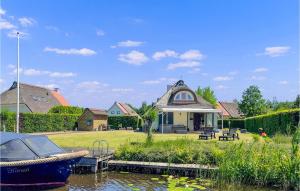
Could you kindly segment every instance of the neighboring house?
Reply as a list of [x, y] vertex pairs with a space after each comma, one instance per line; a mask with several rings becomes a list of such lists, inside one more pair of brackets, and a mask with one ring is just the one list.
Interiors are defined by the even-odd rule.
[[238, 104], [234, 102], [220, 102], [222, 101], [218, 102], [217, 108], [221, 110], [223, 114], [223, 117], [227, 119], [230, 118], [241, 118], [245, 115], [239, 111]]
[[89, 131], [102, 131], [107, 130], [107, 124], [108, 116], [106, 111], [104, 110], [88, 108], [86, 108], [83, 113], [79, 118], [77, 124], [78, 122], [78, 130]]
[[188, 87], [182, 80], [180, 80], [172, 86], [168, 86], [167, 92], [161, 97], [160, 97], [155, 105], [159, 112], [158, 120], [153, 123], [153, 127], [159, 131], [163, 133], [195, 131], [217, 128], [217, 122], [218, 114], [222, 111], [215, 109], [213, 105], [206, 101], [201, 97], [195, 94], [195, 92]]
[[141, 117], [134, 111], [135, 110], [128, 105], [128, 104], [117, 102], [115, 102], [110, 108], [108, 111], [108, 115], [111, 116], [136, 116]]
[[[40, 113], [46, 113], [54, 106], [60, 105], [67, 106], [70, 104], [67, 101], [58, 91], [58, 89], [52, 90], [46, 88], [28, 84], [20, 83], [20, 112], [23, 113], [29, 112]], [[16, 113], [17, 107], [17, 83], [13, 82], [12, 86], [7, 90], [0, 94], [0, 104], [1, 110], [8, 110]]]

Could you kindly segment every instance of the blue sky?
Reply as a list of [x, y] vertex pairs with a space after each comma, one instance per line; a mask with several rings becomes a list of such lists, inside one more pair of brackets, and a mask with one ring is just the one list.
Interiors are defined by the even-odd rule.
[[294, 100], [299, 90], [299, 41], [298, 0], [287, 1], [281, 0], [230, 0], [226, 1], [208, 0], [165, 1], [155, 0], [142, 1], [126, 0], [94, 1], [72, 0], [2, 0], [0, 13], [1, 49], [1, 91], [7, 89], [16, 78], [15, 70], [16, 62], [16, 43], [15, 32], [20, 31], [22, 35], [21, 44], [21, 81], [51, 88], [58, 87], [63, 95], [74, 105], [90, 107], [108, 108], [115, 101], [122, 101], [138, 106], [144, 101], [153, 102], [165, 92], [167, 84], [171, 84], [178, 79], [183, 79], [193, 90], [198, 86], [211, 86], [220, 101], [228, 101], [241, 98], [242, 91], [252, 84], [259, 86], [265, 98], [270, 99], [275, 97], [279, 100]]

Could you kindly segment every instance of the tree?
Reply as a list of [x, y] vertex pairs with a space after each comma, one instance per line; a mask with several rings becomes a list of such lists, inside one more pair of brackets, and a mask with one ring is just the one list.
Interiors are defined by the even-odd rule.
[[253, 85], [252, 85], [244, 91], [242, 97], [242, 101], [238, 103], [240, 111], [244, 113], [247, 117], [262, 114], [266, 112], [266, 101], [264, 100], [262, 95], [258, 87]]
[[81, 115], [83, 113], [84, 109], [84, 108], [79, 107], [75, 106], [63, 106], [59, 105], [61, 106], [55, 106], [51, 108], [48, 112], [48, 113], [52, 113], [67, 114], [74, 114]]
[[142, 104], [140, 108], [138, 108], [136, 112], [141, 116], [143, 116], [152, 106], [147, 104], [146, 102], [142, 102]]
[[297, 95], [295, 102], [294, 101], [294, 106], [292, 107], [296, 108], [300, 108], [300, 95]]
[[213, 90], [209, 87], [207, 87], [203, 88], [203, 89], [199, 86], [195, 92], [197, 95], [203, 97], [203, 99], [204, 99], [210, 103], [215, 106], [217, 105], [217, 100]]

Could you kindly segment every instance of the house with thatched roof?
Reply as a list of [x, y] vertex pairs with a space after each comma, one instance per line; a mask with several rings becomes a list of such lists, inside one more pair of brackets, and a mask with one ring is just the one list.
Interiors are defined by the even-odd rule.
[[[47, 88], [29, 84], [20, 83], [20, 112], [23, 113], [29, 112], [38, 113], [46, 113], [53, 107], [59, 105], [68, 106], [69, 104], [67, 100], [59, 93], [58, 89], [51, 90]], [[13, 82], [12, 86], [7, 90], [0, 94], [0, 104], [1, 110], [6, 110], [16, 112], [17, 106], [17, 83]]]
[[155, 106], [159, 112], [158, 113], [158, 120], [153, 123], [153, 127], [159, 131], [163, 133], [175, 133], [191, 131], [197, 131], [217, 128], [218, 115], [221, 111], [208, 102], [204, 100], [201, 96], [196, 95], [194, 91], [187, 86], [182, 80], [180, 80], [171, 86], [168, 86], [166, 93], [159, 98], [155, 104]]

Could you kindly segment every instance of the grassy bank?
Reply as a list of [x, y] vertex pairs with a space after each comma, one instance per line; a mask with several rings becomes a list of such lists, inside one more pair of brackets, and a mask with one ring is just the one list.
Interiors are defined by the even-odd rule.
[[278, 136], [273, 139], [268, 138], [264, 139], [256, 137], [251, 141], [228, 142], [210, 141], [199, 141], [192, 139], [185, 138], [181, 139], [165, 141], [155, 141], [151, 144], [141, 143], [127, 144], [120, 146], [115, 155], [118, 160], [128, 160], [177, 163], [193, 163], [209, 165], [215, 165], [219, 167], [219, 173], [214, 177], [222, 182], [229, 183], [241, 183], [265, 186], [276, 185], [285, 188], [295, 187], [297, 182], [300, 178], [299, 170], [300, 166], [300, 155], [298, 150], [297, 157], [292, 158], [292, 147], [291, 142], [286, 142], [292, 138]]
[[[64, 133], [49, 135], [48, 136], [50, 139], [60, 146], [65, 147], [83, 147], [87, 148], [91, 147], [94, 141], [100, 139], [105, 140], [109, 143], [109, 147], [115, 149], [119, 148], [120, 146], [130, 142], [144, 142], [146, 138], [146, 134], [145, 133], [129, 131], [121, 130], [114, 131], [100, 131], [94, 132], [96, 131], [90, 132], [68, 132]], [[154, 134], [154, 141], [174, 140], [182, 138], [187, 138], [193, 140], [198, 140], [198, 134]], [[241, 137], [242, 140], [252, 140], [251, 134], [242, 134]]]

